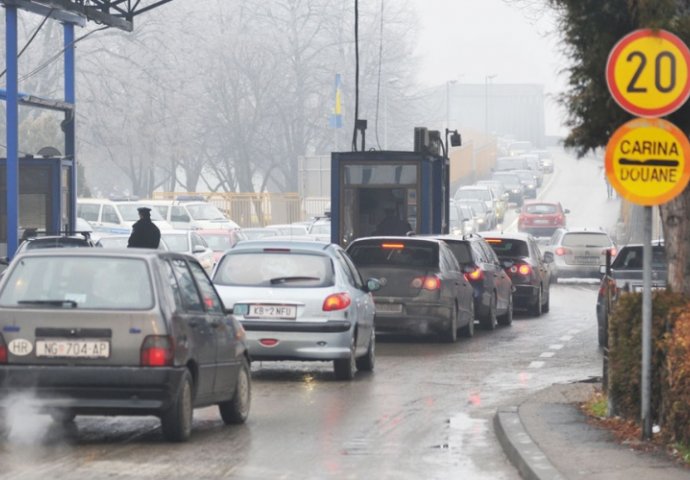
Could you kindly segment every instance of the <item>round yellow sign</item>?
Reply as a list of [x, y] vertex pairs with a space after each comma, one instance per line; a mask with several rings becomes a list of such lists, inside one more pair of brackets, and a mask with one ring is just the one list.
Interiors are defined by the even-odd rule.
[[683, 191], [690, 178], [690, 164], [687, 159], [690, 154], [690, 143], [686, 135], [675, 125], [663, 119], [643, 119], [639, 118], [628, 122], [616, 130], [607, 145], [605, 160], [606, 174], [610, 183], [622, 197], [636, 204], [649, 206], [662, 204], [670, 200]]
[[668, 115], [683, 105], [690, 95], [690, 80], [688, 72], [690, 68], [690, 51], [683, 41], [673, 34], [663, 30], [641, 29], [628, 34], [617, 43], [609, 54], [606, 70], [606, 79], [611, 95], [621, 107], [634, 115], [645, 117], [659, 117]]

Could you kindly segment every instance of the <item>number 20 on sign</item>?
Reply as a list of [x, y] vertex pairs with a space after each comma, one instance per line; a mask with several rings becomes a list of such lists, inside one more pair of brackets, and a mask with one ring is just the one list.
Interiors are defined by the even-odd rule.
[[684, 42], [672, 33], [663, 30], [641, 29], [624, 36], [612, 49], [607, 62], [606, 77], [609, 89], [613, 97], [622, 108], [634, 115], [644, 117], [660, 117], [668, 115], [683, 105], [690, 95], [690, 81], [688, 73], [690, 66], [690, 52]]

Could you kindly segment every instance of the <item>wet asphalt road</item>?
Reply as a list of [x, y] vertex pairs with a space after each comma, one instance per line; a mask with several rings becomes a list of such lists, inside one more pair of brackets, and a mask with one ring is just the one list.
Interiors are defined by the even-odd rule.
[[[254, 363], [252, 411], [247, 425], [225, 428], [215, 407], [196, 411], [193, 436], [187, 444], [165, 443], [155, 418], [79, 417], [67, 431], [56, 428], [47, 417], [25, 412], [16, 413], [10, 438], [0, 444], [0, 479], [136, 478], [357, 479], [363, 478], [392, 479], [519, 479], [519, 475], [508, 462], [494, 436], [491, 421], [497, 406], [517, 404], [527, 395], [549, 385], [600, 376], [602, 358], [597, 347], [595, 308], [597, 282], [578, 281], [552, 285], [551, 311], [538, 318], [517, 315], [512, 325], [489, 332], [478, 330], [473, 339], [463, 339], [452, 345], [441, 343], [434, 337], [378, 337], [376, 371], [372, 374], [358, 374], [353, 382], [334, 381], [330, 363]], [[558, 171], [544, 188], [544, 198], [560, 200], [570, 211], [569, 224], [613, 227], [617, 212], [617, 201], [607, 200], [601, 172], [591, 159], [577, 162], [561, 153], [556, 160]]]

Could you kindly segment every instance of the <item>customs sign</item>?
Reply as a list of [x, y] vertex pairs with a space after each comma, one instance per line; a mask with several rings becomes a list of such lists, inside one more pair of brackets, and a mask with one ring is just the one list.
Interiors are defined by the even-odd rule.
[[667, 202], [683, 191], [690, 178], [690, 143], [686, 135], [673, 124], [662, 119], [646, 119], [638, 118], [626, 123], [617, 130], [609, 140], [606, 150], [605, 162], [606, 174], [610, 183], [622, 197], [636, 204], [648, 206], [657, 205]]
[[632, 32], [621, 39], [610, 52], [606, 68], [606, 78], [609, 90], [616, 102], [624, 109], [634, 115], [644, 117], [660, 117], [668, 115], [683, 105], [690, 95], [690, 51], [683, 41], [673, 34], [664, 30], [641, 29]]

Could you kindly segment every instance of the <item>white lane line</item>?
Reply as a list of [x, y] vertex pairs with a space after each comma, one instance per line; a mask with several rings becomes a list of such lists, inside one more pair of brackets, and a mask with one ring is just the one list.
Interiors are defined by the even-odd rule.
[[564, 345], [560, 344], [549, 345], [549, 349], [554, 350], [558, 350], [562, 349]]
[[559, 340], [564, 341], [569, 341], [573, 339], [573, 336], [569, 335], [565, 335], [561, 337], [560, 336]]
[[542, 358], [550, 358], [554, 356], [555, 354], [555, 352], [544, 352], [540, 354], [541, 359]]
[[544, 366], [545, 364], [545, 362], [541, 361], [533, 361], [529, 364], [528, 368], [540, 368]]

